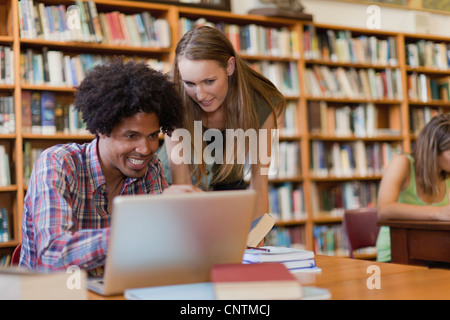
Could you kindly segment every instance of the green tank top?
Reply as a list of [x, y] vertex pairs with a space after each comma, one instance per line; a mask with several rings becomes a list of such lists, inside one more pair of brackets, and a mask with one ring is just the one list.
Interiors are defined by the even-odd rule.
[[[414, 159], [411, 155], [407, 154], [407, 156], [410, 162], [410, 179], [408, 187], [403, 191], [399, 194], [398, 201], [400, 203], [410, 204], [415, 205], [423, 205], [444, 206], [449, 203], [448, 195], [447, 197], [446, 195], [443, 200], [439, 202], [431, 204], [426, 203], [420, 199], [417, 193], [417, 189], [414, 163]], [[390, 231], [389, 227], [383, 226], [380, 229], [376, 244], [377, 250], [377, 261], [383, 262], [387, 262], [391, 261], [391, 250], [390, 235]], [[446, 179], [446, 194], [447, 196], [450, 186], [450, 179]]]

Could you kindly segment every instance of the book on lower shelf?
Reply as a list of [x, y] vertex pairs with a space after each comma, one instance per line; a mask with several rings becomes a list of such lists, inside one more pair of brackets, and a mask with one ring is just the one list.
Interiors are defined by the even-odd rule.
[[[2, 96], [0, 99], [0, 134], [6, 134], [15, 133], [15, 123], [14, 100], [14, 96]], [[0, 74], [2, 67], [0, 65]]]
[[246, 249], [243, 256], [243, 264], [253, 264], [276, 263], [282, 263], [289, 271], [293, 273], [301, 271], [317, 271], [314, 252], [295, 248], [291, 248], [274, 246], [266, 246], [254, 249]]
[[7, 186], [11, 185], [11, 176], [9, 160], [9, 156], [4, 145], [0, 145], [0, 186]]
[[303, 291], [300, 282], [289, 271], [282, 263], [269, 263], [267, 264], [228, 264], [214, 265], [211, 270], [211, 281], [213, 285], [216, 299], [223, 300], [234, 300], [245, 299], [249, 300], [270, 299], [301, 299], [303, 296]]
[[0, 207], [0, 242], [7, 242], [11, 240], [10, 226], [9, 223], [8, 210], [4, 207]]

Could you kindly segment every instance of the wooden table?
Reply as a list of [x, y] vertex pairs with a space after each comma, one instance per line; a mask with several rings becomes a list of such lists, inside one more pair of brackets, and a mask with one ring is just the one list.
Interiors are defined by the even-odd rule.
[[395, 263], [422, 265], [426, 265], [433, 262], [446, 263], [450, 264], [450, 222], [436, 221], [420, 221], [398, 220], [380, 220], [377, 225], [390, 227], [391, 245], [391, 261]]
[[[442, 269], [430, 269], [425, 267], [395, 264], [345, 258], [322, 256], [316, 256], [317, 264], [322, 270], [321, 274], [317, 275], [314, 283], [304, 285], [312, 285], [330, 290], [332, 299], [337, 300], [424, 300], [428, 299], [437, 300], [443, 299], [450, 300], [450, 270]], [[372, 288], [376, 283], [375, 279], [379, 274], [380, 289]], [[370, 268], [376, 269], [375, 271]]]
[[[316, 259], [317, 265], [323, 271], [319, 274], [296, 275], [304, 286], [312, 286], [329, 289], [331, 295], [331, 299], [340, 300], [372, 300], [421, 299], [441, 299], [450, 300], [450, 270], [438, 269], [430, 269], [425, 267], [404, 265], [389, 263], [379, 263], [371, 261], [317, 255]], [[88, 291], [88, 299], [119, 299], [123, 300], [124, 296], [104, 297]], [[380, 288], [369, 288], [378, 283]], [[369, 268], [376, 268], [375, 273]]]

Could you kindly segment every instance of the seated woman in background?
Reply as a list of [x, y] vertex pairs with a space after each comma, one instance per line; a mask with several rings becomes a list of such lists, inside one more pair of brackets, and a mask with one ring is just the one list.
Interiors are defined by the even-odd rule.
[[[428, 123], [424, 127], [419, 134], [412, 153], [399, 155], [392, 159], [382, 178], [378, 196], [378, 215], [380, 219], [430, 220], [450, 220], [450, 206], [449, 201], [450, 193], [450, 112], [436, 116]], [[377, 241], [377, 261], [387, 262], [391, 260], [390, 229], [384, 226], [380, 230]]]

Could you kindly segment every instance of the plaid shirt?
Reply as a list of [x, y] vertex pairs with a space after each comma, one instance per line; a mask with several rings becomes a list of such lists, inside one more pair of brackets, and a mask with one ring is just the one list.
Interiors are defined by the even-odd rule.
[[[93, 269], [103, 266], [106, 256], [109, 237], [110, 214], [107, 210], [108, 201], [107, 197], [108, 191], [105, 178], [102, 172], [97, 153], [97, 138], [90, 143], [80, 145], [76, 143], [54, 146], [44, 151], [37, 161], [30, 179], [24, 205], [22, 228], [22, 244], [20, 261], [19, 265], [31, 269], [43, 271], [65, 269], [71, 265], [77, 265], [86, 269]], [[139, 179], [127, 178], [120, 194], [160, 194], [167, 186], [162, 171], [161, 164], [156, 155], [149, 164], [146, 175]]]

